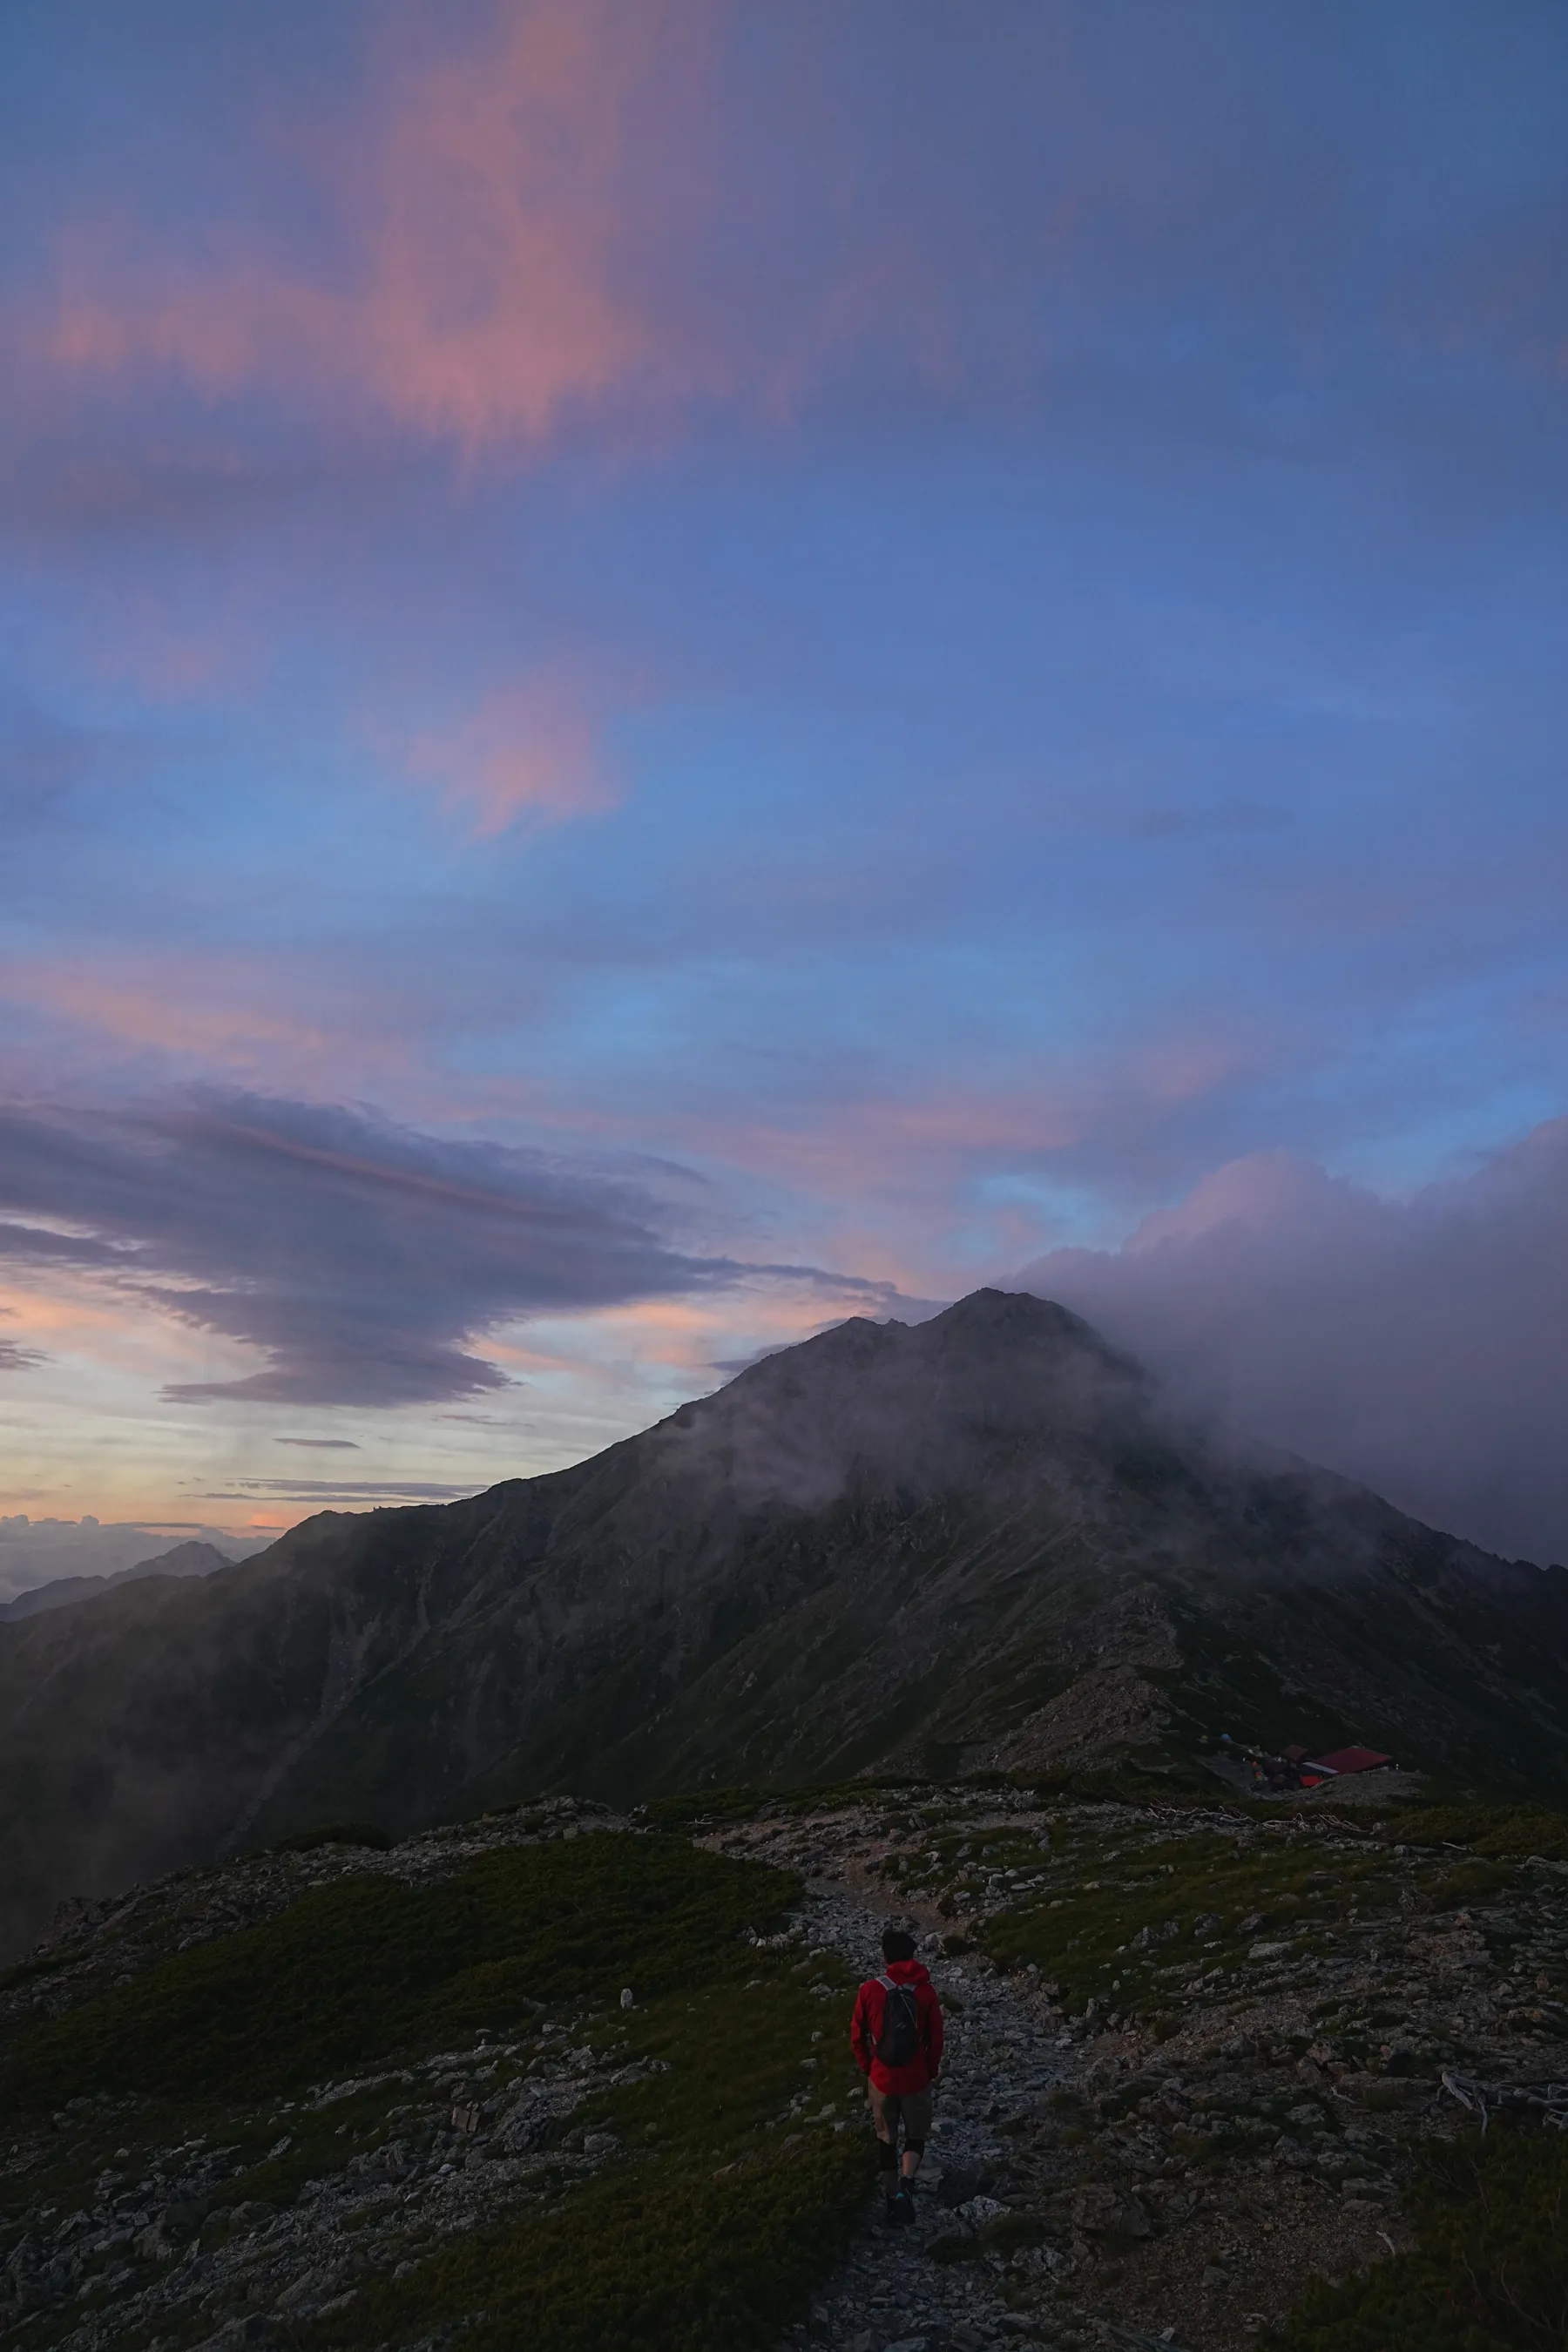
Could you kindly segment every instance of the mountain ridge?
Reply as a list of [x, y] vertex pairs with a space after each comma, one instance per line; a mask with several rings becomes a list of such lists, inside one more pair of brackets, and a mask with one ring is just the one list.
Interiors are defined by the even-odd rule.
[[1216, 1734], [1331, 1741], [1358, 1734], [1415, 1763], [1444, 1763], [1515, 1785], [1556, 1784], [1568, 1731], [1568, 1575], [1493, 1559], [1328, 1473], [1226, 1450], [1175, 1417], [1147, 1374], [1067, 1310], [1026, 1295], [982, 1291], [918, 1327], [853, 1321], [752, 1364], [724, 1387], [585, 1462], [449, 1505], [315, 1517], [216, 1580], [138, 1583], [0, 1631], [0, 1845], [14, 1892], [5, 1934], [37, 1933], [54, 1903], [335, 1819], [371, 1820], [393, 1833], [544, 1788], [616, 1801], [731, 1780], [773, 1785], [884, 1769], [1031, 1770], [1116, 1747], [1184, 1750]]
[[23, 1591], [0, 1606], [0, 1622], [13, 1622], [48, 1611], [97, 1598], [111, 1589], [153, 1576], [189, 1577], [208, 1575], [236, 1564], [231, 1557], [205, 1541], [191, 1539], [121, 1570], [102, 1575], [68, 1576]]

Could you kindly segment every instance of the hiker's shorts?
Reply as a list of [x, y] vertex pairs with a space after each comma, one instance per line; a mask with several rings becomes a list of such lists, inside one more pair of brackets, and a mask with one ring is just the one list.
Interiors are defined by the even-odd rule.
[[899, 2095], [886, 2094], [868, 2082], [868, 2099], [876, 2134], [881, 2141], [896, 2147], [901, 2119], [906, 2145], [922, 2147], [931, 2136], [933, 2104], [931, 2087], [918, 2093]]

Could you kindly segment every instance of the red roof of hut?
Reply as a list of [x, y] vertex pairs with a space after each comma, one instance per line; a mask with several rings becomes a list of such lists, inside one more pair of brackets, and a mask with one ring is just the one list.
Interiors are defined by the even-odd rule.
[[1327, 1754], [1311, 1761], [1308, 1769], [1322, 1770], [1340, 1777], [1389, 1765], [1393, 1760], [1391, 1756], [1359, 1746], [1351, 1746]]

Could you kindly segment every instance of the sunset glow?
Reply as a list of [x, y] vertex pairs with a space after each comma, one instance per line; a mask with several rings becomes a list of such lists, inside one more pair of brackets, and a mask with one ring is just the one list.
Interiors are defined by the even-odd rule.
[[[982, 1282], [1047, 1287], [1206, 1395], [1486, 1542], [1568, 1553], [1568, 1493], [1554, 1469], [1568, 1274], [1564, 451], [1568, 387], [1568, 23], [1536, 7], [1013, 5], [759, 8], [742, 0], [475, 0], [458, 6], [132, 10], [13, 7], [0, 31], [0, 1514], [243, 1528], [476, 1487], [578, 1459], [785, 1343], [853, 1313], [915, 1319]], [[1332, 1294], [1387, 1406], [1363, 1400], [1311, 1303]], [[1459, 1333], [1423, 1302], [1463, 1294], [1482, 1356]]]

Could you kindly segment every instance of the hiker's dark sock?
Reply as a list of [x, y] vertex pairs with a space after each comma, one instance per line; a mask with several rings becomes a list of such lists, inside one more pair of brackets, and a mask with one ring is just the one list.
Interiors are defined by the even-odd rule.
[[[878, 2163], [880, 2173], [896, 2174], [899, 2167], [898, 2150], [889, 2142], [878, 2140]], [[892, 2194], [893, 2190], [890, 2186], [888, 2193]]]

